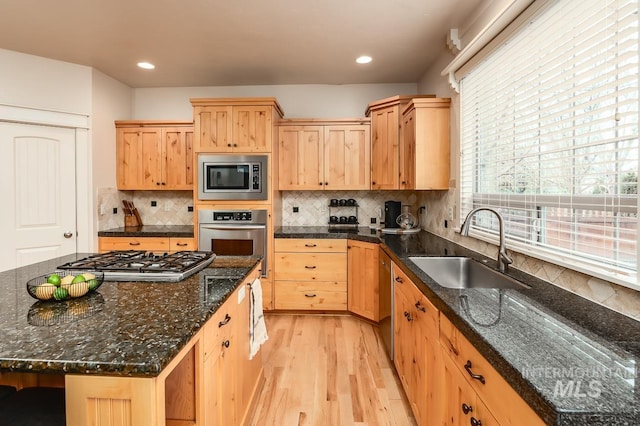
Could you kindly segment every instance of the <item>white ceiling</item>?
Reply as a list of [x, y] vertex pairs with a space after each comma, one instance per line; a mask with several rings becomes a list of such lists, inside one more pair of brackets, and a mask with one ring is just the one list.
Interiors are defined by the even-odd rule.
[[[132, 87], [207, 86], [242, 85], [299, 84], [411, 83], [418, 81], [433, 60], [445, 49], [446, 35], [450, 28], [458, 28], [482, 1], [478, 0], [55, 0], [0, 0], [0, 48], [91, 66]], [[363, 53], [375, 58], [370, 65], [357, 65], [353, 60]], [[154, 71], [139, 70], [135, 65], [143, 59], [157, 65]]]

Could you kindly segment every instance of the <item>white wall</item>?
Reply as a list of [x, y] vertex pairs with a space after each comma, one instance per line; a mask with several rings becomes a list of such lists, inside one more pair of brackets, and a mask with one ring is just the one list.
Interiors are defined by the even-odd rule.
[[12, 51], [0, 49], [0, 104], [29, 107], [57, 111], [85, 114], [89, 115], [91, 111], [91, 68], [84, 66], [44, 58]]
[[286, 118], [354, 118], [363, 117], [368, 104], [373, 101], [396, 95], [417, 93], [417, 83], [405, 84], [371, 84], [349, 85], [294, 85], [248, 86], [190, 87], [166, 88], [142, 88], [133, 90], [133, 112], [132, 119], [193, 119], [192, 107], [189, 98], [226, 97], [275, 97], [283, 109]]

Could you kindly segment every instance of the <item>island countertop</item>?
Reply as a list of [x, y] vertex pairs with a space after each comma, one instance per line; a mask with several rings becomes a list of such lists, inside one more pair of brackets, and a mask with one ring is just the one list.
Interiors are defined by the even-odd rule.
[[133, 282], [104, 282], [96, 292], [84, 297], [64, 302], [40, 302], [28, 295], [25, 284], [29, 279], [52, 272], [61, 264], [86, 257], [87, 253], [78, 253], [0, 273], [0, 370], [39, 373], [71, 373], [150, 377], [157, 376], [186, 343], [191, 339], [260, 261], [260, 257], [217, 257], [209, 267], [179, 283]]

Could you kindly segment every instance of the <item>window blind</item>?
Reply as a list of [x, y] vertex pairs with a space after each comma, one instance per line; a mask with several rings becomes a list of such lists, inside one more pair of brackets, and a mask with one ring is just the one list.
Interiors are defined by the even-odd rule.
[[[639, 159], [638, 140], [638, 0], [564, 0], [555, 3], [534, 18], [464, 76], [460, 82], [461, 124], [461, 212], [463, 218], [474, 207], [487, 206], [497, 208], [504, 216], [507, 247], [523, 253], [639, 289], [637, 274], [638, 252], [637, 179]], [[474, 215], [470, 234], [491, 241], [497, 241], [497, 220], [488, 212]]]

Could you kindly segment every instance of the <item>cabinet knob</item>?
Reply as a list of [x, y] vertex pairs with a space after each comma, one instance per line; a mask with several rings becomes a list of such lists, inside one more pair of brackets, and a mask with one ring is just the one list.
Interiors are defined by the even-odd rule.
[[480, 420], [476, 419], [473, 417], [472, 416], [470, 422], [471, 426], [482, 426], [482, 422]]
[[323, 184], [323, 182], [319, 182], [319, 185], [322, 186]]
[[402, 278], [398, 276], [398, 277], [395, 278], [395, 281], [399, 283], [403, 283], [403, 279]]
[[222, 342], [222, 346], [226, 348], [229, 348], [230, 344], [230, 341], [228, 340], [226, 340]]
[[413, 320], [413, 318], [412, 318], [410, 313], [408, 311], [404, 311], [404, 315], [407, 320], [408, 322], [409, 320], [409, 322]]
[[310, 247], [310, 248], [318, 246], [315, 244], [305, 244], [305, 247]]
[[233, 144], [234, 147], [237, 147], [237, 144]]
[[164, 182], [162, 182], [161, 185], [166, 185], [166, 183]]
[[228, 145], [227, 143], [227, 147], [231, 147], [231, 146], [230, 142]]
[[462, 410], [465, 415], [473, 411], [473, 410], [472, 406], [470, 406], [465, 403], [463, 403], [462, 406]]
[[324, 182], [324, 185], [327, 186], [328, 186], [328, 182]]
[[371, 182], [372, 185], [376, 185], [376, 182], [374, 181]]
[[159, 187], [160, 183], [161, 182], [156, 182], [156, 186], [157, 184]]
[[426, 308], [423, 306], [422, 306], [420, 301], [417, 301], [415, 304], [415, 306], [418, 310], [422, 312], [426, 312]]

